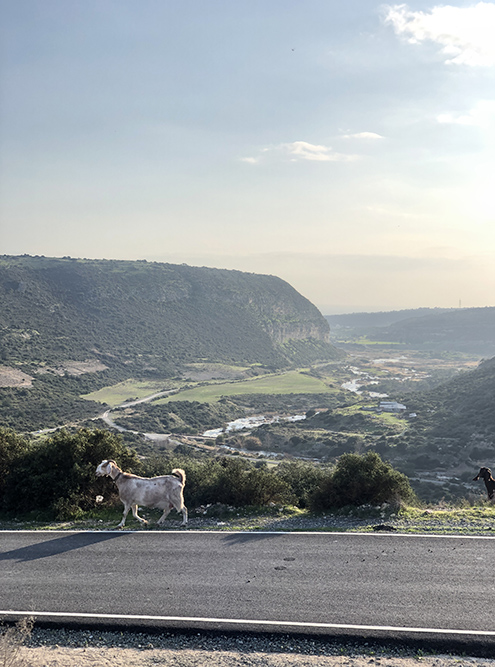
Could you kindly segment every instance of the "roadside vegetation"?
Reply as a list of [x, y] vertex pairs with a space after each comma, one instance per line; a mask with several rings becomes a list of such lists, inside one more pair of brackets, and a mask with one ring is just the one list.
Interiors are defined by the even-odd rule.
[[318, 511], [372, 503], [379, 504], [388, 503], [398, 507], [403, 503], [414, 503], [416, 499], [407, 478], [371, 452], [364, 455], [348, 454], [341, 456], [336, 465], [316, 465], [299, 461], [286, 461], [272, 467], [263, 462], [253, 463], [236, 456], [185, 456], [177, 453], [143, 459], [123, 444], [121, 438], [106, 431], [83, 429], [73, 433], [62, 431], [37, 441], [27, 441], [11, 431], [0, 429], [0, 499], [2, 511], [12, 517], [35, 516], [67, 520], [81, 518], [87, 513], [98, 514], [98, 508], [109, 509], [117, 503], [116, 488], [112, 482], [95, 476], [95, 468], [104, 458], [115, 459], [124, 470], [149, 477], [169, 473], [175, 466], [186, 470], [185, 501], [191, 507], [217, 504], [236, 507], [263, 507], [277, 505], [289, 505], [297, 508]]
[[[120, 520], [122, 509], [115, 484], [108, 478], [95, 478], [95, 467], [105, 458], [114, 458], [124, 470], [147, 476], [170, 473], [175, 466], [186, 470], [185, 502], [188, 507], [192, 526], [208, 530], [302, 530], [343, 531], [398, 530], [411, 533], [490, 534], [495, 530], [495, 508], [484, 499], [484, 490], [481, 486], [477, 495], [451, 502], [426, 503], [418, 499], [407, 477], [374, 452], [341, 454], [332, 464], [287, 459], [274, 462], [217, 453], [208, 454], [180, 445], [170, 452], [141, 457], [118, 436], [99, 429], [82, 429], [71, 432], [63, 430], [46, 437], [29, 440], [7, 429], [0, 429], [0, 529], [55, 529], [60, 528], [113, 529]], [[161, 512], [154, 510], [143, 510], [152, 531]], [[173, 512], [165, 525], [176, 528], [179, 520]], [[130, 518], [129, 529], [139, 527]]]
[[[147, 476], [167, 474], [176, 466], [186, 470], [185, 502], [189, 509], [192, 526], [207, 529], [252, 530], [370, 530], [377, 529], [454, 534], [488, 534], [495, 529], [495, 508], [484, 500], [484, 488], [478, 487], [478, 493], [456, 501], [428, 503], [418, 499], [407, 477], [373, 451], [362, 453], [342, 453], [332, 464], [286, 459], [274, 462], [232, 454], [206, 453], [181, 445], [169, 452], [142, 457], [124, 443], [121, 437], [100, 429], [82, 429], [71, 432], [62, 430], [49, 436], [34, 440], [25, 438], [8, 429], [0, 429], [0, 527], [44, 529], [67, 528], [98, 529], [115, 528], [123, 512], [115, 484], [108, 478], [96, 478], [95, 467], [105, 458], [114, 458], [124, 470]], [[152, 531], [161, 512], [145, 510]], [[165, 525], [176, 526], [179, 520], [173, 512]], [[246, 436], [254, 441], [251, 445], [256, 447], [256, 436]], [[129, 528], [136, 528], [130, 519]]]

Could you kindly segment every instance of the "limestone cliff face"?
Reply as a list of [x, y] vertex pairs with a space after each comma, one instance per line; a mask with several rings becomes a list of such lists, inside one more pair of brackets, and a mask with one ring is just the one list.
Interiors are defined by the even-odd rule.
[[260, 279], [267, 278], [266, 288], [261, 298], [250, 301], [250, 309], [258, 315], [262, 328], [267, 332], [274, 343], [281, 344], [290, 340], [297, 340], [314, 339], [329, 344], [330, 330], [328, 323], [315, 306], [287, 283], [276, 277], [270, 276], [259, 276]]
[[290, 340], [296, 340], [315, 339], [324, 342], [329, 343], [329, 330], [325, 332], [322, 327], [315, 324], [295, 323], [287, 322], [289, 323], [277, 323], [267, 327], [267, 331], [273, 341], [279, 345]]

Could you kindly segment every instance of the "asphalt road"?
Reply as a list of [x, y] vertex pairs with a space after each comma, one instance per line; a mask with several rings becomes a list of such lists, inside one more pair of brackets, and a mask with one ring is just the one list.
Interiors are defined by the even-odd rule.
[[0, 531], [0, 618], [10, 617], [8, 612], [31, 612], [36, 616], [77, 618], [80, 614], [124, 624], [131, 614], [134, 626], [139, 620], [165, 626], [228, 628], [236, 625], [253, 629], [317, 629], [319, 633], [348, 628], [359, 635], [373, 630], [396, 633], [476, 634], [495, 642], [495, 620], [488, 602], [494, 596], [493, 559], [495, 539], [388, 535], [384, 534], [173, 532], [38, 532]]

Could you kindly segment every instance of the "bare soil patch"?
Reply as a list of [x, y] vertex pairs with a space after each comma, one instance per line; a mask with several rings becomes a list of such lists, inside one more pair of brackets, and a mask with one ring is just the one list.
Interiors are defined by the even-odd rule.
[[19, 370], [6, 366], [0, 366], [0, 387], [31, 387], [33, 378]]
[[52, 373], [61, 376], [66, 374], [78, 376], [88, 373], [92, 373], [105, 370], [109, 367], [104, 364], [97, 359], [93, 360], [89, 359], [84, 361], [78, 361], [68, 360], [55, 367], [46, 367], [37, 371], [40, 373]]

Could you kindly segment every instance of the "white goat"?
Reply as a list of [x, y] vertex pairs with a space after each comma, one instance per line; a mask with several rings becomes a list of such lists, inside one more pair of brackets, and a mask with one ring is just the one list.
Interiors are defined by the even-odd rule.
[[162, 515], [158, 521], [158, 525], [162, 524], [173, 507], [178, 512], [182, 512], [182, 526], [187, 525], [188, 515], [187, 509], [184, 504], [183, 493], [186, 477], [184, 470], [180, 469], [174, 469], [171, 475], [159, 476], [151, 478], [144, 478], [128, 473], [124, 473], [113, 460], [103, 460], [96, 469], [96, 476], [110, 476], [117, 485], [120, 499], [124, 506], [123, 518], [117, 528], [123, 528], [129, 511], [132, 507], [132, 512], [135, 519], [144, 524], [149, 523], [138, 515], [138, 506], [140, 505], [150, 508], [156, 508], [164, 510]]

